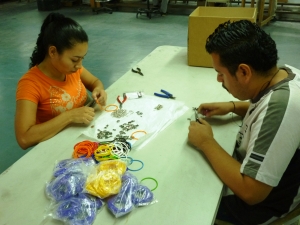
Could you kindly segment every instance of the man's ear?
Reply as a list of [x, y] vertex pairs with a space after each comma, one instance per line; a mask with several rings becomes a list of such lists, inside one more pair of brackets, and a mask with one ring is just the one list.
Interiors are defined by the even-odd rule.
[[238, 67], [236, 74], [237, 78], [240, 82], [242, 82], [246, 84], [250, 82], [252, 75], [252, 71], [250, 67], [246, 64], [240, 64]]
[[50, 46], [48, 49], [48, 51], [50, 58], [54, 58], [57, 53], [57, 50], [55, 46]]

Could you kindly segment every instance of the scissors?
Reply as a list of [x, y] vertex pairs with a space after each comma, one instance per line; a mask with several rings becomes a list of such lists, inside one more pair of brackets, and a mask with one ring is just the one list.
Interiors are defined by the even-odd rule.
[[124, 93], [123, 95], [123, 99], [121, 102], [120, 97], [119, 95], [117, 98], [117, 100], [119, 104], [119, 108], [122, 109], [122, 106], [127, 99], [127, 97]]
[[135, 70], [133, 69], [131, 70], [132, 72], [140, 74], [142, 77], [143, 75], [143, 73], [142, 73], [140, 68], [138, 68]]
[[193, 108], [195, 115], [195, 121], [201, 124], [202, 124], [199, 119], [198, 113], [198, 109], [195, 107], [193, 107]]
[[161, 92], [165, 94], [154, 93], [154, 95], [159, 97], [168, 98], [175, 99], [175, 97], [170, 93], [162, 89], [161, 88]]

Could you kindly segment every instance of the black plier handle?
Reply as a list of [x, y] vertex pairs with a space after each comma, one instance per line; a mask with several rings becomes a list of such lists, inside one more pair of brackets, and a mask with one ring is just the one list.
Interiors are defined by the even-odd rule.
[[132, 72], [140, 74], [142, 77], [143, 75], [143, 73], [142, 73], [140, 68], [138, 68], [135, 70], [133, 69], [131, 70]]

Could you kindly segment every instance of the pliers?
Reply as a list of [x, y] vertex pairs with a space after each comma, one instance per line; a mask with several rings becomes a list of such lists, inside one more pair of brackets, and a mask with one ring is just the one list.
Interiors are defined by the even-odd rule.
[[119, 104], [119, 108], [122, 109], [122, 106], [127, 99], [127, 97], [124, 93], [123, 98], [123, 99], [121, 102], [120, 97], [119, 95], [117, 98], [117, 100]]
[[89, 103], [84, 106], [90, 107], [94, 107], [96, 103], [96, 102], [93, 98]]
[[175, 97], [170, 93], [162, 89], [161, 88], [161, 92], [165, 93], [164, 94], [154, 93], [155, 96], [166, 98], [175, 99]]
[[138, 68], [135, 70], [133, 69], [131, 70], [132, 72], [140, 74], [142, 76], [144, 76], [143, 73], [142, 73], [140, 68]]
[[202, 124], [199, 119], [198, 113], [198, 109], [195, 107], [193, 107], [193, 108], [195, 115], [195, 121], [201, 124]]

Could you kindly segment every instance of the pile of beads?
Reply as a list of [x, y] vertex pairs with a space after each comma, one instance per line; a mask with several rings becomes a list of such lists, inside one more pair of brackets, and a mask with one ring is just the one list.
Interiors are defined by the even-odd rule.
[[135, 129], [139, 126], [138, 124], [134, 124], [135, 121], [133, 120], [132, 120], [127, 123], [123, 123], [125, 124], [120, 125], [120, 129], [121, 127], [123, 131], [129, 131]]
[[112, 137], [112, 132], [111, 131], [103, 130], [98, 129], [97, 138], [100, 139], [108, 139]]
[[111, 117], [112, 116], [116, 118], [121, 118], [126, 116], [127, 114], [127, 110], [123, 109], [119, 109], [111, 113]]
[[163, 108], [163, 106], [159, 104], [154, 108], [157, 110], [159, 110]]

